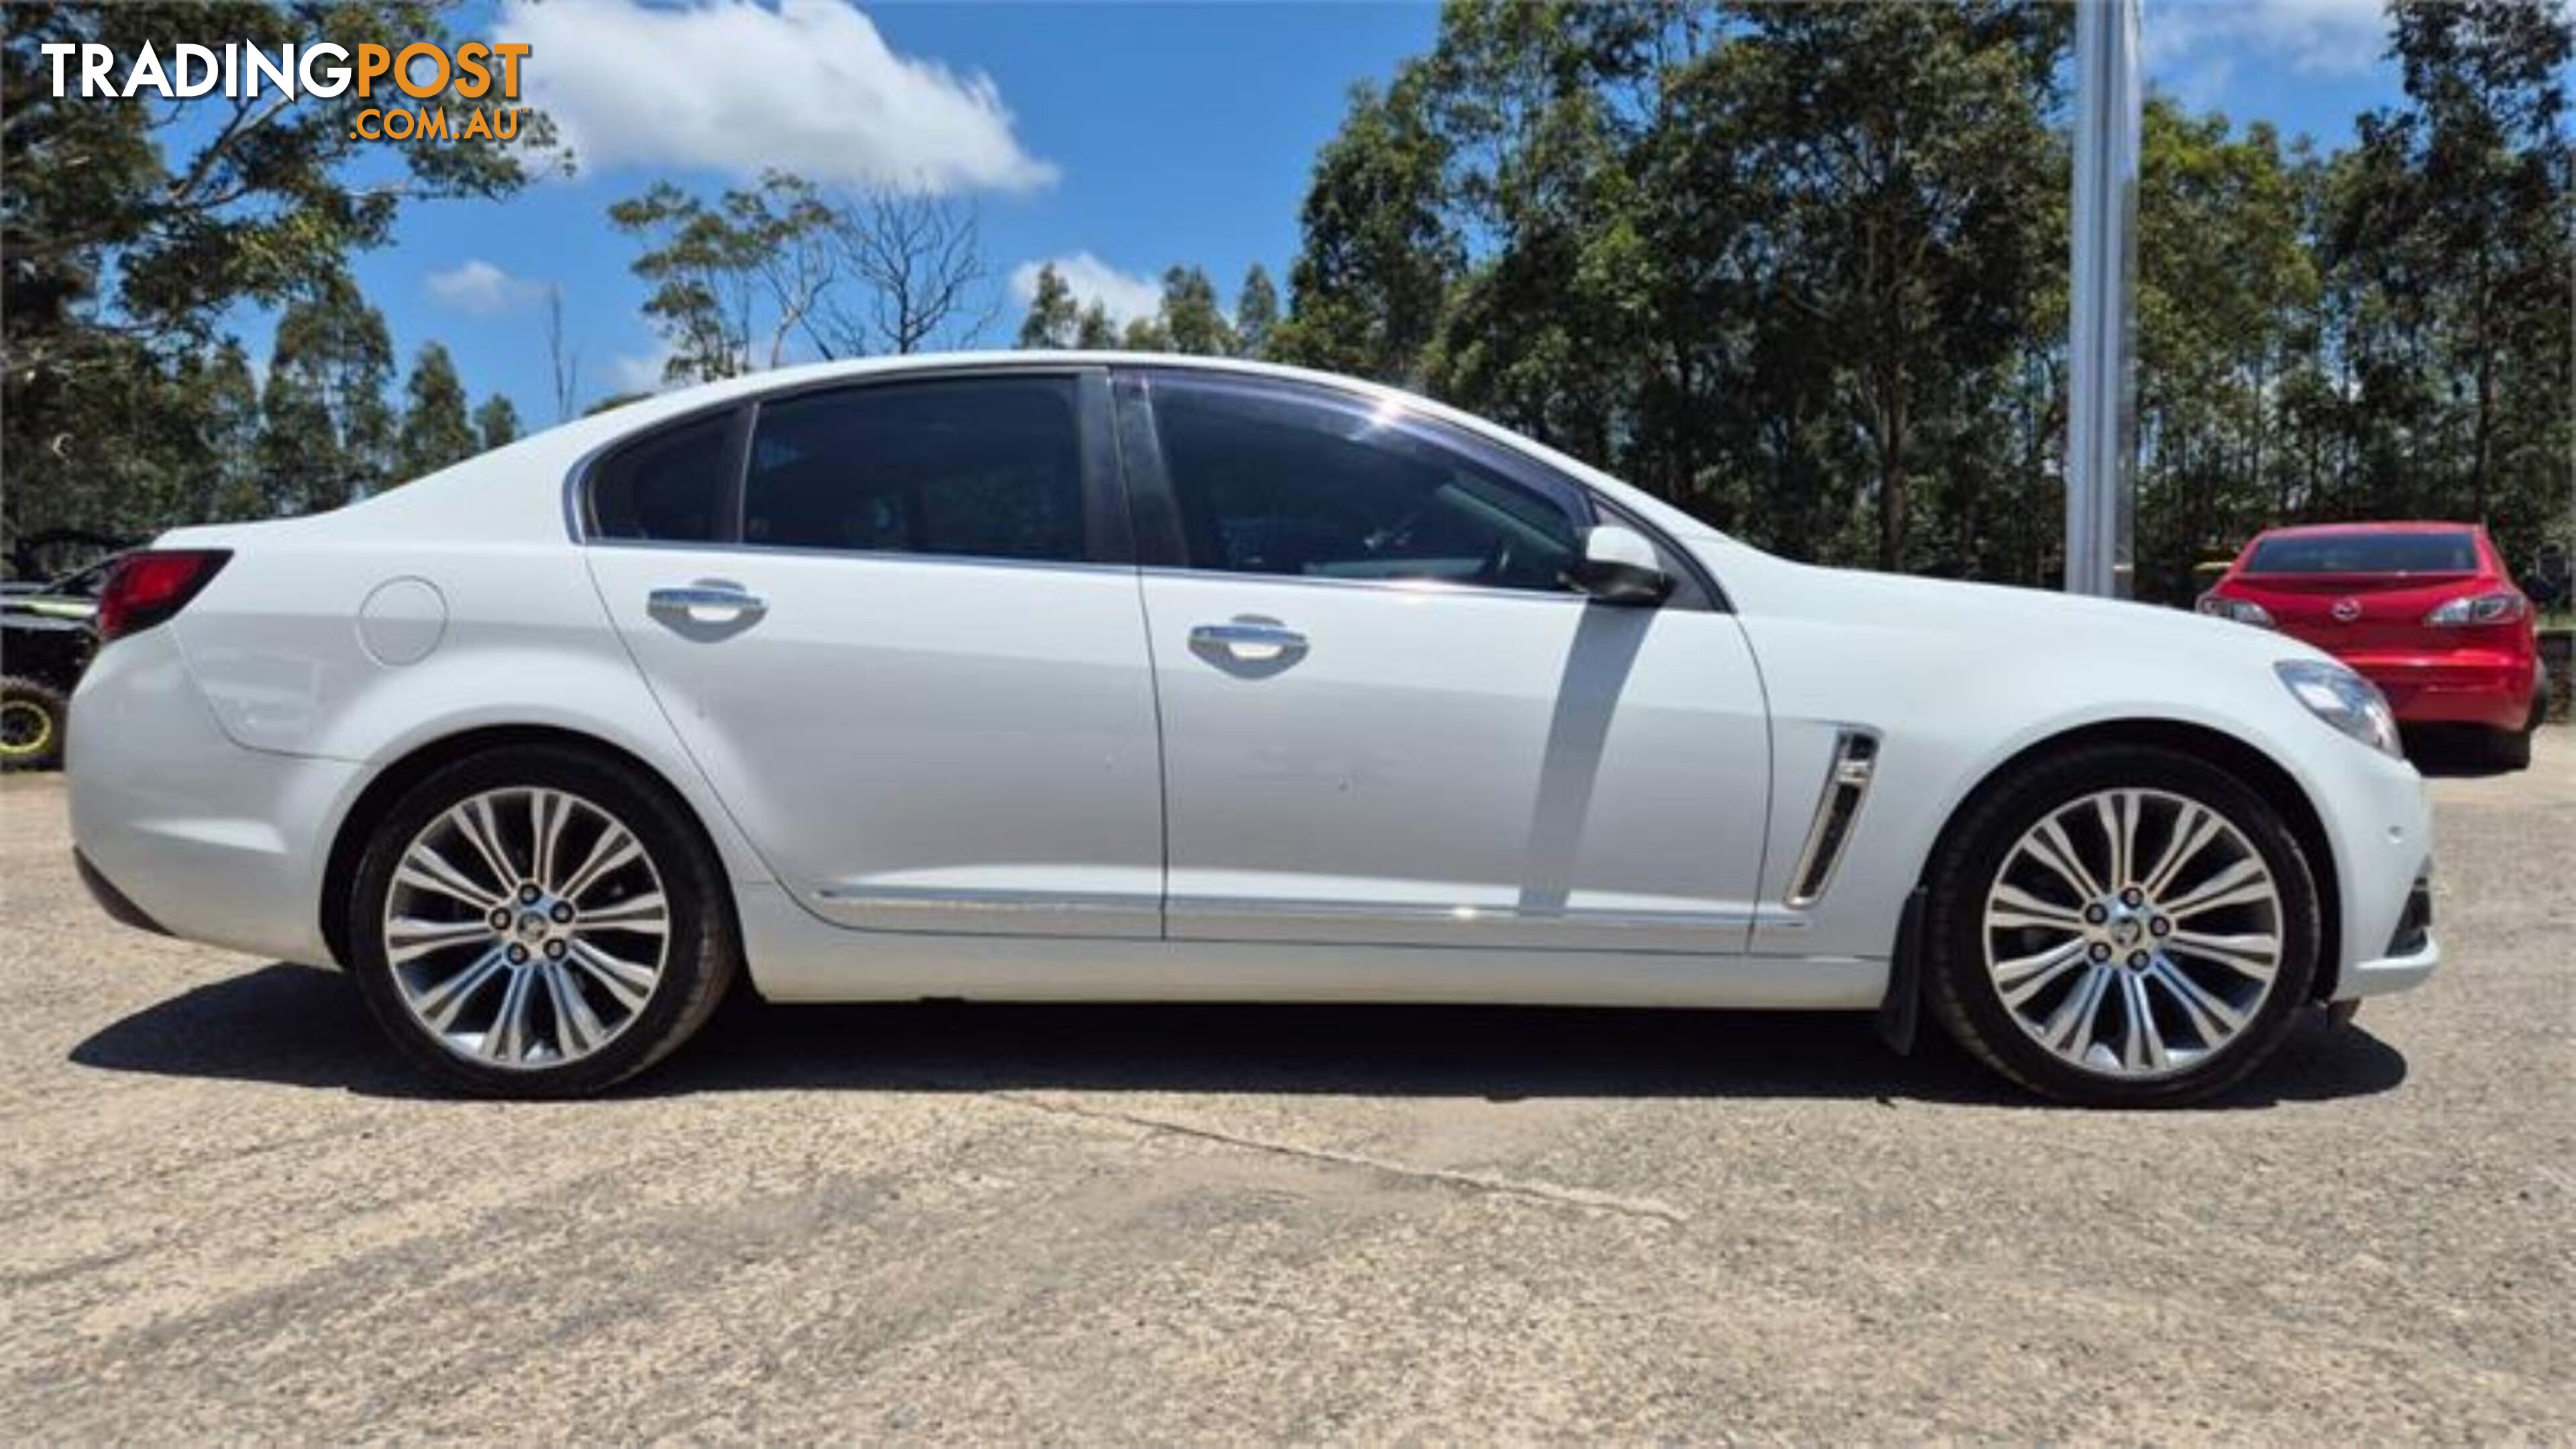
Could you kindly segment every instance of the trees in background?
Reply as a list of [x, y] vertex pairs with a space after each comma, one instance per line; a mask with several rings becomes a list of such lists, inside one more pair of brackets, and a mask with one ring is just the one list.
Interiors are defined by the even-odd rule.
[[[2068, 12], [1999, 0], [1898, 5], [1452, 0], [1430, 50], [1353, 92], [1340, 129], [1315, 156], [1284, 291], [1256, 264], [1226, 299], [1200, 266], [1168, 267], [1152, 312], [1128, 317], [1041, 268], [1018, 344], [1268, 357], [1420, 387], [1599, 463], [1748, 540], [1798, 557], [2045, 584], [2058, 577], [2065, 394]], [[2151, 97], [2143, 128], [2138, 301], [2139, 583], [2150, 597], [2185, 597], [2194, 564], [2276, 520], [2418, 515], [2484, 519], [2518, 565], [2552, 532], [2569, 539], [2576, 386], [2576, 159], [2564, 118], [2570, 18], [2547, 0], [2396, 0], [2389, 31], [2404, 98], [2360, 118], [2354, 144], [2334, 152]], [[506, 195], [556, 156], [541, 117], [530, 148], [461, 143], [380, 150], [391, 166], [352, 182], [351, 99], [173, 108], [51, 97], [39, 44], [219, 32], [269, 45], [328, 29], [336, 40], [439, 38], [447, 0], [13, 5], [0, 71], [10, 101], [0, 187], [0, 542], [61, 525], [142, 534], [173, 522], [323, 508], [519, 434], [508, 399], [474, 409], [443, 348], [423, 347], [397, 401], [390, 338], [346, 268], [419, 199]], [[912, 191], [840, 192], [779, 172], [707, 197], [665, 183], [615, 205], [676, 383], [811, 357], [910, 351], [968, 340], [989, 322], [994, 289], [970, 207]], [[555, 422], [581, 411], [580, 363], [552, 291], [545, 312]], [[277, 346], [263, 377], [217, 320], [245, 302], [277, 313]]]
[[1105, 310], [1096, 305], [1086, 314], [1056, 266], [1050, 261], [1041, 266], [1035, 280], [1031, 303], [1016, 336], [1018, 348], [1066, 348], [1073, 345], [1078, 332], [1095, 325], [1104, 330], [1109, 326]]
[[1262, 358], [1269, 355], [1271, 338], [1278, 322], [1279, 304], [1277, 292], [1267, 270], [1256, 261], [1249, 268], [1237, 292], [1234, 328], [1236, 347], [1244, 357]]
[[486, 451], [505, 446], [521, 436], [522, 426], [515, 407], [506, 395], [494, 394], [474, 413], [474, 425], [480, 449]]
[[405, 481], [430, 474], [475, 454], [484, 446], [468, 414], [466, 392], [444, 347], [431, 341], [418, 352], [405, 388], [406, 401], [397, 436], [394, 481]]
[[2322, 501], [2327, 508], [2370, 513], [2449, 512], [2486, 519], [2517, 564], [2526, 562], [2553, 513], [2564, 521], [2576, 428], [2571, 428], [2571, 170], [2576, 164], [2563, 123], [2571, 22], [2560, 6], [2502, 0], [2398, 6], [2393, 46], [2407, 101], [2362, 117], [2359, 146], [2328, 175], [2321, 255], [2344, 306], [2323, 348], [2348, 377], [2353, 405], [2344, 414], [2353, 437]]
[[333, 508], [381, 489], [395, 473], [397, 421], [386, 395], [395, 372], [390, 338], [381, 314], [344, 278], [290, 304], [279, 319], [262, 402], [263, 426], [258, 449], [270, 514], [291, 514]]
[[1185, 354], [1217, 356], [1233, 355], [1238, 345], [1235, 332], [1218, 302], [1212, 282], [1203, 269], [1194, 266], [1173, 266], [1164, 274], [1161, 304], [1157, 320], [1162, 348]]
[[847, 193], [827, 190], [791, 173], [771, 170], [752, 187], [728, 189], [710, 202], [666, 181], [609, 208], [612, 224], [646, 244], [631, 269], [653, 288], [642, 310], [669, 348], [663, 376], [668, 383], [707, 381], [783, 364], [799, 346], [824, 359], [914, 351], [979, 332], [992, 313], [983, 293], [988, 272], [973, 211], [949, 198], [897, 191]]
[[[372, 102], [351, 94], [279, 105], [273, 94], [176, 106], [53, 93], [42, 44], [100, 42], [125, 53], [178, 36], [218, 36], [270, 47], [327, 33], [340, 43], [448, 41], [446, 0], [392, 0], [360, 7], [319, 0], [129, 3], [12, 4], [0, 57], [0, 87], [11, 99], [0, 137], [0, 256], [0, 447], [11, 473], [0, 517], [6, 538], [66, 525], [134, 534], [205, 515], [206, 507], [248, 508], [240, 478], [216, 478], [204, 454], [242, 433], [247, 367], [218, 331], [218, 319], [236, 302], [286, 307], [344, 283], [347, 257], [387, 241], [404, 207], [429, 198], [508, 195], [551, 158], [552, 130], [540, 115], [526, 118], [518, 144], [367, 145], [354, 136], [350, 118]], [[349, 174], [362, 149], [391, 165], [357, 182]]]
[[1204, 268], [1175, 264], [1163, 274], [1155, 312], [1133, 318], [1121, 329], [1100, 300], [1083, 303], [1051, 261], [1037, 271], [1028, 308], [1017, 333], [1017, 347], [1154, 352], [1257, 358], [1270, 356], [1278, 321], [1278, 295], [1264, 267], [1251, 264], [1239, 289], [1231, 318]]
[[995, 305], [984, 289], [989, 271], [981, 245], [979, 222], [972, 208], [947, 197], [876, 191], [847, 205], [833, 232], [848, 261], [853, 286], [838, 288], [827, 297], [816, 340], [825, 357], [915, 353], [944, 340], [966, 342], [978, 337], [994, 317]]
[[[2063, 8], [1971, 0], [1942, 5], [1608, 7], [1464, 0], [1447, 8], [1433, 50], [1354, 94], [1340, 131], [1317, 156], [1287, 309], [1267, 345], [1281, 359], [1423, 387], [1595, 461], [1754, 542], [1810, 559], [2053, 584], [2060, 553], [2068, 152], [2061, 85], [2070, 35]], [[2392, 8], [2406, 102], [2362, 119], [2359, 145], [2334, 157], [2155, 98], [2146, 115], [2141, 195], [2139, 568], [2144, 591], [2185, 598], [2193, 563], [2274, 520], [2422, 514], [2486, 520], [2517, 563], [2570, 519], [2570, 154], [2563, 119], [2568, 18], [2540, 0], [2479, 0]]]

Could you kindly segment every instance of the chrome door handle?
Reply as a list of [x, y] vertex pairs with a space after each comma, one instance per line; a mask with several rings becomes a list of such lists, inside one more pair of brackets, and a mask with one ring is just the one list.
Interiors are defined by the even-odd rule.
[[691, 615], [700, 611], [719, 612], [745, 617], [755, 617], [765, 612], [765, 601], [737, 586], [707, 581], [691, 585], [654, 588], [648, 595], [648, 610], [657, 615]]
[[1243, 616], [1227, 622], [1197, 625], [1189, 633], [1191, 651], [1220, 666], [1241, 665], [1263, 672], [1281, 670], [1303, 658], [1308, 649], [1307, 636], [1277, 621], [1256, 616]]
[[1280, 625], [1239, 621], [1230, 623], [1198, 625], [1191, 632], [1192, 643], [1224, 646], [1233, 649], [1261, 648], [1276, 649], [1303, 648], [1307, 642], [1303, 634]]

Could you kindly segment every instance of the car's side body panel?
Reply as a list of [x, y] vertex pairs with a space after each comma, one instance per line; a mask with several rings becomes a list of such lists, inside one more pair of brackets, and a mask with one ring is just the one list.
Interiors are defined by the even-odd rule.
[[1775, 848], [1754, 948], [1781, 950], [1800, 940], [1812, 954], [1885, 955], [1903, 899], [1919, 880], [1942, 828], [1977, 787], [2031, 746], [2089, 727], [2144, 721], [2195, 726], [2246, 744], [2281, 767], [2318, 811], [2333, 857], [2314, 864], [2342, 881], [2342, 989], [2361, 979], [2360, 964], [2381, 957], [2432, 847], [2419, 779], [2408, 765], [2339, 737], [2268, 678], [2275, 659], [2318, 657], [2305, 646], [2235, 624], [2137, 605], [1789, 565], [1705, 532], [1689, 539], [1737, 598], [1768, 688], [1779, 771], [1771, 826], [1774, 841], [1805, 827], [1836, 731], [1855, 724], [1883, 732], [1884, 743], [1848, 854], [1830, 891], [1803, 912], [1781, 904], [1787, 866]]
[[[1152, 572], [1143, 581], [1162, 701], [1171, 864], [1169, 932], [1175, 939], [1741, 952], [1762, 859], [1770, 761], [1760, 684], [1734, 618], [1720, 612], [1619, 608], [1561, 594], [1400, 587], [1205, 573]], [[1193, 636], [1245, 617], [1283, 621], [1304, 640], [1295, 659], [1241, 661]]]
[[[754, 550], [598, 546], [588, 558], [608, 612], [691, 754], [774, 872], [807, 907], [846, 926], [871, 929], [1159, 937], [1164, 832], [1154, 689], [1132, 568]], [[693, 622], [650, 608], [653, 590], [719, 579], [739, 583], [763, 602], [758, 620]]]
[[323, 867], [315, 826], [358, 789], [365, 770], [355, 762], [243, 749], [221, 731], [170, 630], [162, 628], [117, 641], [101, 653], [73, 698], [68, 744], [72, 830], [82, 855], [145, 915], [173, 934], [263, 957], [322, 964], [330, 959], [314, 909]]

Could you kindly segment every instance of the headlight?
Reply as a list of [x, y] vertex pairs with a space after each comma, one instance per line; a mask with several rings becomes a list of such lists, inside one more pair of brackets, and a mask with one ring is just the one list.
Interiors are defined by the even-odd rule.
[[2201, 596], [2197, 602], [2197, 612], [2209, 616], [2222, 618], [2266, 628], [2274, 627], [2275, 621], [2268, 611], [2256, 602], [2210, 593]]
[[2312, 660], [2290, 660], [2276, 663], [2276, 672], [2289, 691], [2312, 713], [2345, 735], [2394, 757], [2403, 758], [2400, 736], [2393, 712], [2382, 693], [2364, 677], [2341, 665]]

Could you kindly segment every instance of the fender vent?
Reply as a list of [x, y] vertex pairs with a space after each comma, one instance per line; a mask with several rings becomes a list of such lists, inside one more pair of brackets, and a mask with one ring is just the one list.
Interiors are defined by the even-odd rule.
[[1828, 887], [1873, 776], [1879, 740], [1875, 733], [1847, 728], [1837, 735], [1830, 768], [1785, 901], [1789, 906], [1804, 908], [1820, 898]]

